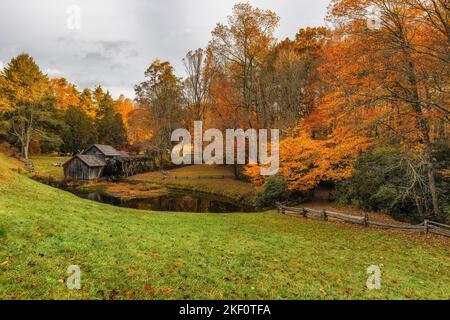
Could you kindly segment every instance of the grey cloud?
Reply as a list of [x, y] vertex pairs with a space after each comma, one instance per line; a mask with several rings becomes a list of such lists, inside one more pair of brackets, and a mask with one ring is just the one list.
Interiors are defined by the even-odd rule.
[[[63, 76], [80, 88], [93, 87], [101, 83], [105, 89], [109, 89], [116, 98], [121, 92], [133, 98], [133, 86], [143, 80], [143, 75], [150, 61], [156, 58], [172, 61], [178, 76], [184, 76], [184, 69], [182, 59], [188, 51], [207, 45], [211, 35], [211, 31], [217, 22], [225, 22], [234, 4], [245, 0], [216, 0], [212, 1], [196, 0], [98, 0], [94, 1], [84, 0], [1, 0], [0, 39], [0, 60], [4, 65], [13, 57], [23, 52], [31, 54], [42, 70], [63, 70]], [[281, 16], [281, 24], [276, 33], [278, 38], [293, 37], [300, 27], [322, 24], [330, 0], [248, 0], [251, 4], [266, 9], [272, 9]], [[81, 30], [67, 30], [67, 6], [77, 4], [81, 9]]]
[[76, 40], [73, 33], [69, 33], [69, 34], [62, 36], [60, 36], [56, 37], [56, 42], [63, 44], [73, 44]]
[[130, 50], [126, 56], [128, 58], [135, 58], [139, 56], [139, 52], [136, 50]]
[[118, 41], [106, 41], [103, 40], [95, 42], [102, 47], [104, 51], [113, 54], [118, 54], [122, 53], [125, 49], [129, 48], [133, 43], [129, 41], [120, 40]]
[[126, 65], [119, 63], [114, 63], [116, 64], [112, 64], [111, 67], [112, 70], [125, 69], [126, 67]]
[[90, 61], [88, 62], [99, 63], [109, 62], [113, 59], [112, 58], [103, 54], [99, 52], [89, 52], [82, 58], [85, 60]]

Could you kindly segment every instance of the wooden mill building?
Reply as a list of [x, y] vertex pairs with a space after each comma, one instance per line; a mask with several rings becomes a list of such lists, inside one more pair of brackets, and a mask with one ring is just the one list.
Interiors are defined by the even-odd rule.
[[65, 179], [80, 180], [86, 181], [99, 179], [104, 175], [109, 162], [117, 160], [121, 160], [130, 157], [125, 153], [117, 150], [111, 146], [95, 144], [90, 147], [80, 154], [75, 156], [63, 164]]
[[123, 157], [128, 157], [128, 154], [125, 153], [117, 150], [113, 147], [109, 145], [105, 145], [95, 144], [85, 150], [82, 154], [84, 155], [88, 155], [95, 156], [105, 161], [113, 159], [117, 159]]

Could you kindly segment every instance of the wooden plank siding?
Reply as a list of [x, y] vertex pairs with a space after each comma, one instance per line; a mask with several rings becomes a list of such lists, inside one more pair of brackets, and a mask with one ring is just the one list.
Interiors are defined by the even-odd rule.
[[91, 155], [96, 156], [104, 161], [108, 161], [107, 160], [112, 158], [113, 157], [108, 157], [103, 154], [99, 149], [94, 146], [82, 153], [85, 155]]
[[105, 167], [90, 167], [82, 161], [75, 157], [68, 162], [64, 167], [64, 175], [66, 178], [78, 180], [94, 180], [100, 178]]

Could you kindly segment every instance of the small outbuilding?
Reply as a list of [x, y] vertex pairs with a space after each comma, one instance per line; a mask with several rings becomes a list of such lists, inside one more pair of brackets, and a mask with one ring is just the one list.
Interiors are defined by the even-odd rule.
[[106, 162], [99, 157], [92, 155], [79, 154], [75, 156], [65, 163], [63, 164], [64, 172], [65, 179], [84, 180], [95, 180], [101, 177], [106, 166]]

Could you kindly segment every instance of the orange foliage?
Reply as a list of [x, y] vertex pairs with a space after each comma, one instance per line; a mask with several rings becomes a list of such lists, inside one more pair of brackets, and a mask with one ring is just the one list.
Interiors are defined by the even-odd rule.
[[[370, 146], [370, 142], [366, 137], [356, 134], [352, 129], [344, 127], [339, 127], [324, 139], [316, 139], [312, 138], [312, 132], [308, 131], [308, 126], [304, 126], [305, 122], [301, 122], [294, 135], [281, 141], [280, 146], [280, 169], [279, 173], [286, 177], [290, 184], [289, 187], [292, 190], [306, 191], [315, 188], [321, 181], [339, 181], [351, 176], [352, 165], [360, 153], [365, 151]], [[245, 174], [250, 177], [253, 183], [257, 186], [261, 186], [265, 179], [260, 174], [260, 170], [259, 166], [248, 166], [245, 171]]]
[[133, 103], [131, 99], [127, 98], [126, 99], [124, 95], [120, 95], [120, 97], [115, 101], [116, 111], [121, 115], [123, 122], [127, 128], [129, 127], [128, 120], [129, 115], [133, 109], [134, 108]]
[[211, 87], [211, 95], [214, 100], [210, 108], [208, 108], [206, 116], [206, 123], [205, 127], [222, 129], [233, 128], [243, 128], [247, 125], [244, 116], [244, 108], [239, 93], [234, 90], [226, 80], [216, 80]]
[[152, 131], [151, 120], [149, 110], [145, 108], [136, 108], [128, 113], [127, 121], [128, 129], [127, 131], [130, 144], [140, 143], [150, 140], [153, 134]]
[[69, 106], [78, 106], [79, 103], [78, 92], [75, 86], [67, 81], [65, 78], [59, 78], [57, 79], [51, 79], [49, 82], [50, 89], [51, 89], [57, 100], [57, 104], [56, 105], [58, 109], [66, 111]]

